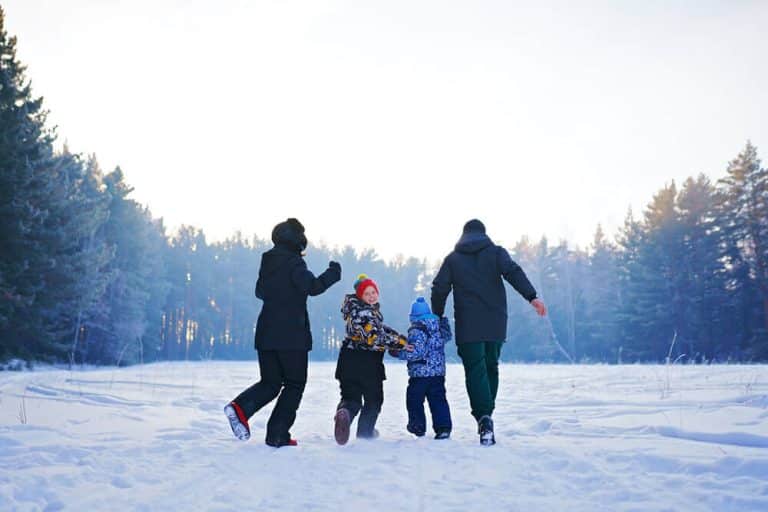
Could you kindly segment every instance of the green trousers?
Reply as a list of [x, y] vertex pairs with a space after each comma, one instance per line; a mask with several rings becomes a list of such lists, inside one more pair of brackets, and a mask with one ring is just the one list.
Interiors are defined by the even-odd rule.
[[464, 343], [457, 345], [458, 354], [462, 361], [465, 373], [465, 381], [473, 416], [477, 420], [486, 415], [490, 416], [493, 412], [498, 388], [498, 363], [503, 342], [475, 342], [473, 343]]

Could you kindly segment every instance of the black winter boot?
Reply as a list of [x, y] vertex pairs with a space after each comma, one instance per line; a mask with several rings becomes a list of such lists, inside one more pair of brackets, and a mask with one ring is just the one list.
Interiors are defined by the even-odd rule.
[[418, 437], [421, 437], [425, 435], [426, 429], [424, 426], [418, 425], [414, 425], [408, 424], [406, 428], [408, 432]]
[[378, 430], [374, 428], [372, 431], [368, 432], [362, 433], [358, 431], [357, 438], [371, 440], [376, 439], [380, 437], [380, 434]]
[[437, 428], [435, 434], [434, 439], [439, 440], [449, 439], [450, 437], [451, 429], [449, 428]]
[[480, 437], [480, 444], [486, 446], [490, 446], [495, 444], [494, 427], [491, 417], [486, 415], [481, 417], [478, 422], [478, 430]]
[[278, 439], [266, 438], [265, 443], [269, 446], [277, 448], [285, 446], [297, 446], [298, 442], [294, 439], [289, 437], [286, 439]]

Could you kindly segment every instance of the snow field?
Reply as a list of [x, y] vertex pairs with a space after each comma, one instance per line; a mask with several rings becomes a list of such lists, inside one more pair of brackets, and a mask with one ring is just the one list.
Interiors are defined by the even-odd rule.
[[251, 418], [252, 439], [244, 444], [233, 437], [222, 410], [227, 401], [259, 378], [257, 362], [168, 363], [77, 371], [0, 372], [0, 510], [41, 511], [70, 510], [194, 510], [443, 511], [488, 510], [518, 511], [768, 511], [768, 366], [628, 366], [502, 365], [495, 419], [498, 445], [481, 448], [469, 409], [461, 365], [448, 365], [447, 386], [454, 428], [451, 441], [416, 438], [406, 432], [405, 390], [408, 375], [403, 364], [388, 363], [384, 407], [377, 426], [382, 436], [375, 441], [354, 440], [342, 448], [334, 443], [332, 417], [338, 398], [338, 384], [333, 378], [334, 363], [311, 363], [309, 380], [292, 434], [300, 446], [272, 449], [262, 442], [271, 404]]

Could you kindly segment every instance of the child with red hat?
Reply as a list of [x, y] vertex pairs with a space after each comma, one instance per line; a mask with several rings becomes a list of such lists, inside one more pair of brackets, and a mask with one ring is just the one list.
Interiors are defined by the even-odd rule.
[[386, 377], [383, 361], [384, 352], [388, 349], [403, 349], [407, 351], [414, 350], [407, 342], [407, 338], [384, 324], [379, 302], [379, 290], [375, 281], [364, 274], [360, 274], [354, 283], [355, 294], [345, 295], [341, 310], [346, 324], [346, 335], [339, 353], [335, 377], [340, 382], [341, 398], [334, 418], [335, 426], [334, 432], [337, 443], [343, 445], [348, 441], [350, 433], [350, 425], [355, 416], [360, 413], [357, 426], [357, 438], [375, 438], [379, 433], [374, 429], [383, 401], [383, 381]]

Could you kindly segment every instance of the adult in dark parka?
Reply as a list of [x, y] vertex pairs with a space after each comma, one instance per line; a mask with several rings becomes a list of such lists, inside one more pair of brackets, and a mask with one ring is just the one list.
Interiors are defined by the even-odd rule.
[[462, 360], [465, 372], [465, 380], [473, 416], [478, 422], [481, 444], [495, 444], [492, 416], [498, 387], [498, 363], [501, 349], [506, 337], [507, 317], [506, 292], [501, 278], [509, 282], [518, 293], [534, 307], [540, 316], [546, 315], [546, 306], [537, 296], [536, 291], [520, 266], [511, 259], [507, 250], [494, 244], [486, 234], [484, 224], [475, 218], [465, 224], [462, 235], [452, 252], [446, 257], [432, 285], [431, 303], [434, 314], [443, 317], [448, 294], [453, 291], [454, 301], [455, 335], [458, 353]]
[[260, 409], [279, 395], [277, 402], [267, 423], [266, 444], [277, 447], [296, 444], [289, 431], [294, 422], [307, 379], [308, 353], [313, 346], [307, 309], [307, 298], [322, 293], [341, 278], [341, 266], [333, 260], [326, 271], [316, 277], [307, 267], [302, 254], [307, 245], [304, 228], [298, 220], [292, 218], [275, 226], [272, 232], [273, 248], [263, 254], [255, 292], [256, 296], [264, 302], [258, 319], [255, 335], [255, 347], [258, 353], [261, 380], [244, 391], [224, 408], [235, 436], [245, 441], [251, 436], [247, 420]]

